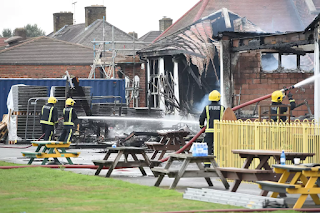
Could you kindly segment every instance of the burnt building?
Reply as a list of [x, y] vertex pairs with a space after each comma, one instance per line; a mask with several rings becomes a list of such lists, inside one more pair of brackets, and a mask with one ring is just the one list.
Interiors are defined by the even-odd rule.
[[[266, 36], [277, 33], [282, 34], [287, 31], [301, 31], [311, 22], [314, 16], [306, 2], [298, 0], [289, 1], [285, 0], [275, 1], [243, 1], [201, 0], [177, 21], [154, 40], [152, 45], [140, 51], [141, 57], [148, 61], [147, 70], [148, 81], [150, 85], [148, 94], [150, 94], [149, 105], [169, 110], [185, 111], [189, 112], [198, 111], [203, 101], [207, 100], [207, 94], [214, 89], [218, 89], [222, 95], [221, 103], [227, 107], [232, 107], [250, 100], [260, 97], [285, 86], [289, 86], [313, 74], [313, 56], [311, 52], [303, 53], [297, 67], [297, 59], [292, 59], [292, 52], [275, 50], [260, 51], [259, 49], [230, 52], [230, 39], [240, 36], [251, 36], [255, 35]], [[307, 96], [310, 108], [313, 112], [313, 85], [309, 85], [293, 92], [297, 103], [302, 103]], [[306, 106], [302, 106], [293, 111], [294, 116], [302, 116], [309, 112]], [[241, 111], [241, 115], [251, 117], [255, 110], [255, 106], [251, 106]], [[270, 57], [276, 65], [274, 69], [266, 69]], [[228, 37], [218, 37], [222, 32], [236, 32]], [[285, 67], [285, 63], [279, 63], [288, 59], [289, 64], [296, 64], [296, 66]], [[160, 86], [164, 78], [170, 82]], [[313, 4], [316, 9], [316, 1], [307, 2]], [[249, 45], [254, 45], [256, 41], [251, 41]], [[270, 99], [264, 102], [270, 105]], [[273, 53], [281, 53], [277, 56]]]

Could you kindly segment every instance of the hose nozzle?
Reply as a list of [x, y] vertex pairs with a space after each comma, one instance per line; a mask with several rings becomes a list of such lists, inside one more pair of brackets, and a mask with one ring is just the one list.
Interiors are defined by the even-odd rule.
[[284, 88], [280, 91], [284, 92], [290, 90], [294, 88], [294, 85], [291, 86], [286, 88]]

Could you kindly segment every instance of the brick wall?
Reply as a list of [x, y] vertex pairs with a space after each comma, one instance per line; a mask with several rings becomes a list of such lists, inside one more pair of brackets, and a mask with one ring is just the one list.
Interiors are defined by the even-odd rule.
[[68, 70], [69, 74], [72, 75], [76, 76], [80, 78], [87, 78], [89, 74], [91, 69], [90, 65], [84, 66], [61, 65], [1, 65], [0, 68], [0, 78], [60, 78], [65, 75], [65, 71]]
[[[235, 67], [233, 67], [234, 89], [234, 94], [239, 94], [240, 88], [241, 87], [241, 104], [251, 100], [258, 98], [271, 93], [276, 90], [282, 89], [284, 86], [288, 87], [297, 83], [313, 75], [313, 73], [274, 73], [262, 72], [260, 66], [260, 52], [254, 52], [248, 53], [242, 53]], [[293, 97], [296, 101], [297, 105], [306, 99], [310, 106], [313, 114], [314, 96], [313, 98], [314, 90], [313, 84], [309, 84], [302, 87], [291, 90]], [[304, 105], [292, 111], [294, 116], [300, 116], [304, 115], [309, 112], [307, 110], [307, 107]], [[271, 101], [271, 98], [258, 103], [262, 106], [270, 105]], [[254, 110], [255, 104], [243, 108], [243, 110]], [[289, 103], [286, 97], [283, 102], [285, 104]], [[238, 97], [235, 97], [234, 103], [238, 103]]]

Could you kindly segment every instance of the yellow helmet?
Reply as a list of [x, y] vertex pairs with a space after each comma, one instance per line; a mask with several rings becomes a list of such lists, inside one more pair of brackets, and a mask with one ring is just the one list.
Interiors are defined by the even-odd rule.
[[276, 91], [274, 91], [271, 96], [272, 103], [273, 102], [279, 103], [282, 102], [284, 94], [283, 95], [282, 91], [278, 90]]
[[66, 105], [74, 106], [75, 101], [73, 99], [69, 98], [66, 100]]
[[213, 90], [209, 95], [208, 99], [210, 100], [208, 101], [220, 101], [221, 95], [217, 90]]
[[48, 103], [52, 103], [53, 104], [57, 103], [57, 99], [54, 97], [49, 97], [48, 102]]

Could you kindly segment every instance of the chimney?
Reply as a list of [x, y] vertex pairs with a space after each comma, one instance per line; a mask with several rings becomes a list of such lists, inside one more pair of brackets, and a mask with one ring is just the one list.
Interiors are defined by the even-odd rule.
[[138, 34], [135, 32], [129, 32], [128, 34], [132, 37], [134, 37], [136, 40], [138, 38]]
[[54, 13], [53, 16], [54, 32], [58, 31], [59, 30], [66, 25], [73, 25], [73, 13], [69, 12], [62, 12], [58, 13]]
[[93, 6], [85, 7], [85, 27], [86, 27], [90, 25], [95, 21], [98, 19], [103, 19], [103, 17], [106, 17], [106, 7], [102, 5], [91, 5]]
[[162, 32], [166, 30], [166, 29], [172, 25], [172, 21], [174, 21], [170, 18], [167, 18], [165, 15], [163, 18], [159, 20], [159, 31], [163, 31]]
[[22, 39], [23, 40], [27, 39], [26, 38], [26, 29], [24, 28], [16, 28], [14, 32], [14, 36], [20, 36]]

